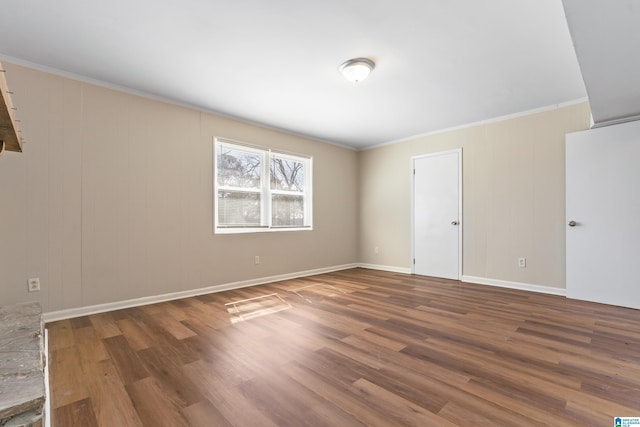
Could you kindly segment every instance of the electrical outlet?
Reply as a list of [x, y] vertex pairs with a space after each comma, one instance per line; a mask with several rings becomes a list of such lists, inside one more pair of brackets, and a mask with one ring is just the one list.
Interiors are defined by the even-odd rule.
[[260, 258], [259, 256], [255, 256], [254, 259], [254, 263], [255, 265], [259, 265], [260, 263]]
[[39, 278], [30, 278], [28, 281], [28, 292], [33, 292], [40, 291], [40, 282]]
[[518, 261], [518, 267], [521, 268], [526, 268], [526, 258], [519, 258]]
[[379, 248], [377, 245], [374, 249], [374, 253], [377, 254], [379, 253]]

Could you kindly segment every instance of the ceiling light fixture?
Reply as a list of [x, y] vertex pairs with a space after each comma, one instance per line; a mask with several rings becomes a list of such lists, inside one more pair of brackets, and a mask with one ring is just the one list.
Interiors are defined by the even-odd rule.
[[365, 79], [375, 67], [375, 63], [367, 58], [354, 58], [356, 59], [351, 59], [343, 63], [340, 67], [340, 71], [347, 80], [351, 82], [357, 83]]

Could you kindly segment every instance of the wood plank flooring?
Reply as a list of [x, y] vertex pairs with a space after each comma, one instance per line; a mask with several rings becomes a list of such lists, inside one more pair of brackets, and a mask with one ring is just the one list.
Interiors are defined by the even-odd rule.
[[560, 297], [373, 270], [356, 269], [49, 323], [50, 370], [53, 426], [91, 426], [386, 426], [612, 426], [614, 416], [640, 416], [640, 311], [572, 300]]

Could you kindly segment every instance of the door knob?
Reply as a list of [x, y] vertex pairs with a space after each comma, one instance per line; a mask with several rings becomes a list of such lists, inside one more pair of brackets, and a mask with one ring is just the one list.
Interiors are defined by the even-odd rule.
[[568, 222], [568, 225], [571, 227], [575, 227], [577, 224], [577, 222], [572, 220]]
[[455, 226], [456, 226], [460, 223], [457, 221], [452, 221], [451, 224]]

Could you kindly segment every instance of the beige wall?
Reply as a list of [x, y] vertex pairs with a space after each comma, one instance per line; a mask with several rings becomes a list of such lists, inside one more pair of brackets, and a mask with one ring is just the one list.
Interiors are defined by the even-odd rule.
[[[564, 248], [564, 134], [589, 128], [589, 106], [584, 103], [539, 113], [422, 137], [402, 143], [356, 152], [287, 134], [5, 63], [8, 79], [27, 142], [22, 153], [6, 153], [0, 160], [0, 304], [39, 299], [46, 312], [200, 288], [265, 277], [359, 262], [409, 270], [411, 249], [410, 199], [411, 156], [463, 147], [463, 275], [468, 276], [564, 288]], [[314, 156], [314, 231], [214, 236], [212, 232], [212, 139], [215, 135]], [[40, 276], [42, 292], [26, 293], [26, 279]], [[517, 257], [527, 257], [527, 269], [517, 268]], [[253, 255], [261, 256], [261, 265], [254, 266]]]
[[[38, 299], [46, 312], [194, 289], [240, 281], [358, 262], [357, 199], [357, 152], [212, 115], [4, 63], [9, 83], [27, 141], [23, 153], [6, 153], [0, 160], [0, 304]], [[212, 139], [214, 135], [314, 156], [314, 231], [225, 235], [212, 234]], [[40, 276], [42, 292], [26, 293], [26, 279]], [[253, 255], [260, 255], [261, 263], [255, 267]]]
[[[363, 263], [399, 268], [410, 269], [411, 245], [411, 157], [456, 148], [463, 149], [463, 275], [488, 279], [562, 288], [565, 284], [565, 198], [564, 137], [566, 133], [588, 129], [590, 120], [587, 102], [548, 111], [416, 138], [405, 142], [372, 149], [360, 153], [360, 191], [359, 208], [361, 212], [360, 259]], [[527, 267], [523, 269], [517, 266], [518, 257], [527, 257]], [[373, 251], [377, 245], [379, 253]]]

